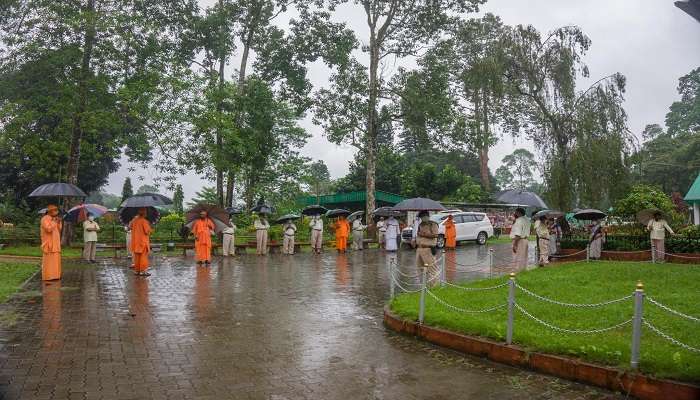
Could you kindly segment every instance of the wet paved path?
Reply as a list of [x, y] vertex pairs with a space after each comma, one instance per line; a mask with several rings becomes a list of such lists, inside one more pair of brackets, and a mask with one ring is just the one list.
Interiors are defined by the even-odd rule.
[[[387, 331], [382, 324], [382, 308], [388, 296], [385, 255], [375, 249], [338, 256], [329, 252], [317, 257], [305, 253], [292, 257], [274, 255], [264, 258], [247, 255], [225, 260], [216, 260], [211, 268], [195, 267], [192, 258], [156, 259], [151, 278], [136, 278], [126, 270], [126, 262], [102, 261], [100, 267], [66, 267], [63, 282], [45, 286], [34, 280], [28, 291], [3, 307], [0, 334], [0, 399], [447, 399], [586, 399], [615, 398], [607, 392], [461, 355]], [[487, 256], [484, 247], [469, 245], [459, 249], [454, 260], [465, 261]], [[401, 265], [414, 265], [413, 252], [399, 252]], [[451, 272], [452, 278], [463, 277], [459, 267]]]

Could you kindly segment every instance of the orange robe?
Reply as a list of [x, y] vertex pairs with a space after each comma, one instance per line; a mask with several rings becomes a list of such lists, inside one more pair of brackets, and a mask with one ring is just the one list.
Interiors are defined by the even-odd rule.
[[340, 251], [345, 251], [347, 248], [347, 241], [349, 234], [350, 230], [350, 226], [347, 220], [344, 219], [340, 220], [335, 222], [333, 226], [335, 230], [336, 244], [336, 249]]
[[140, 216], [138, 216], [131, 222], [131, 248], [134, 260], [134, 269], [138, 272], [144, 272], [149, 266], [148, 254], [150, 253], [150, 235], [152, 231], [150, 223], [147, 219]]
[[204, 219], [198, 219], [193, 223], [192, 232], [195, 237], [195, 245], [196, 261], [211, 261], [211, 252], [212, 244], [211, 233], [215, 228], [213, 221], [209, 217]]
[[45, 215], [41, 220], [40, 229], [42, 256], [42, 280], [55, 280], [61, 278], [61, 233], [62, 224], [59, 219], [57, 223], [50, 215]]
[[445, 247], [452, 249], [456, 248], [456, 227], [453, 220], [449, 219], [444, 223], [445, 231]]

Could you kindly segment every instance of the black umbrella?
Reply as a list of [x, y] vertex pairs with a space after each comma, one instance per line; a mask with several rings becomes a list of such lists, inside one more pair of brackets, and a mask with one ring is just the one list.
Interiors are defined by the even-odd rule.
[[404, 200], [397, 204], [392, 208], [395, 211], [443, 211], [447, 209], [444, 206], [438, 202], [428, 198], [413, 198]]
[[251, 212], [252, 212], [260, 214], [265, 214], [269, 215], [274, 213], [274, 207], [268, 205], [262, 204], [252, 207]]
[[[138, 213], [138, 209], [143, 207], [125, 207], [127, 208], [120, 208], [118, 211], [118, 215], [120, 222], [124, 225], [128, 225]], [[147, 211], [147, 218], [151, 224], [156, 224], [160, 218], [160, 214], [158, 210], [154, 207], [144, 207]]]
[[163, 206], [167, 204], [164, 201], [160, 196], [144, 195], [138, 195], [127, 198], [120, 206], [122, 208], [133, 208], [150, 207]]
[[562, 217], [566, 214], [560, 211], [548, 210], [541, 210], [533, 215], [533, 218], [539, 219], [540, 217], [544, 216], [547, 218], [558, 218]]
[[293, 214], [287, 214], [280, 217], [275, 220], [275, 223], [278, 224], [284, 223], [289, 220], [295, 220], [300, 218], [300, 216]]
[[348, 216], [348, 220], [351, 222], [357, 219], [362, 217], [364, 215], [364, 211], [357, 211], [355, 212], [354, 212]]
[[302, 215], [312, 216], [317, 215], [321, 215], [325, 214], [328, 210], [328, 209], [322, 206], [318, 205], [311, 205], [306, 207], [301, 211]]
[[347, 210], [343, 209], [334, 209], [326, 212], [325, 216], [329, 218], [336, 218], [341, 216], [345, 216], [346, 217], [351, 214], [351, 212]]
[[241, 214], [244, 212], [244, 208], [238, 207], [226, 207], [225, 210], [228, 214]]
[[573, 217], [578, 220], [599, 220], [604, 218], [608, 215], [600, 210], [594, 209], [584, 209], [574, 213]]
[[81, 189], [74, 185], [67, 183], [47, 183], [49, 184], [44, 184], [36, 188], [28, 197], [88, 197]]
[[388, 206], [384, 206], [386, 207], [381, 207], [376, 209], [373, 213], [374, 217], [389, 217], [393, 216], [396, 217], [401, 215], [402, 213], [398, 211], [393, 210], [393, 208]]
[[506, 190], [501, 192], [496, 196], [496, 200], [503, 203], [520, 205], [539, 208], [545, 209], [549, 208], [544, 201], [540, 197], [540, 196], [532, 192], [514, 189], [512, 190]]
[[142, 192], [144, 193], [139, 193], [133, 196], [136, 197], [140, 196], [158, 198], [162, 203], [162, 205], [169, 205], [174, 204], [172, 200], [166, 196], [158, 193], [146, 192]]

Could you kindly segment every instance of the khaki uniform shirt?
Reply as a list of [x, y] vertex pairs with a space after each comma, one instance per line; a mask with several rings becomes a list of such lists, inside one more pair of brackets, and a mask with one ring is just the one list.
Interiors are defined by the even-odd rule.
[[437, 244], [437, 237], [433, 238], [424, 237], [422, 234], [429, 234], [438, 235], [439, 231], [439, 227], [437, 223], [430, 221], [428, 222], [421, 222], [418, 228], [417, 236], [416, 241], [418, 247], [435, 247]]

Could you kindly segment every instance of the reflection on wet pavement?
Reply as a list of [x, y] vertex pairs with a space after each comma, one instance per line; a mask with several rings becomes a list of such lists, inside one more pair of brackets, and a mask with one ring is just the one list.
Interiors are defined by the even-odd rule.
[[[211, 268], [196, 267], [190, 258], [155, 259], [151, 278], [133, 277], [126, 261], [103, 260], [99, 267], [67, 267], [62, 283], [44, 287], [37, 281], [28, 289], [41, 290], [44, 296], [34, 301], [18, 297], [3, 307], [19, 314], [18, 324], [0, 329], [0, 391], [5, 399], [270, 399], [519, 399], [529, 397], [540, 399], [595, 399], [611, 397], [608, 392], [460, 355], [387, 331], [382, 324], [382, 309], [388, 297], [386, 258], [393, 257], [408, 270], [414, 265], [414, 253], [405, 250], [393, 255], [374, 250], [344, 254], [334, 254], [256, 257], [251, 255], [215, 260]], [[489, 270], [466, 270], [458, 265], [488, 259], [487, 247], [469, 245], [447, 254], [447, 276], [451, 280], [488, 276]], [[507, 245], [497, 253], [508, 253]], [[69, 286], [77, 290], [60, 290]]]

